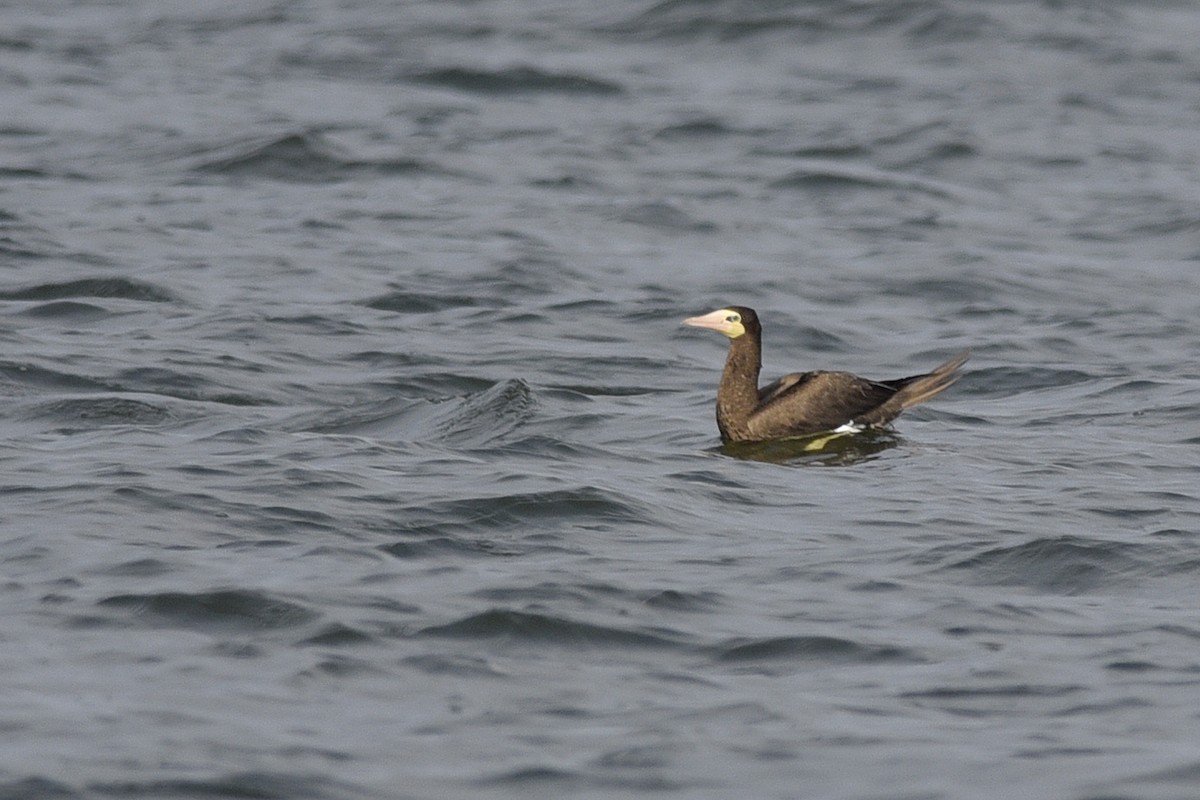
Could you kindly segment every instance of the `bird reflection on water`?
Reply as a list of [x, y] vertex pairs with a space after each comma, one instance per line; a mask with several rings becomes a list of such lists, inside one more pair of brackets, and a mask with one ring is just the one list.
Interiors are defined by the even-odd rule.
[[736, 442], [720, 445], [711, 451], [736, 459], [795, 466], [848, 466], [873, 460], [886, 451], [902, 444], [903, 438], [891, 430], [870, 429], [862, 432], [823, 433], [811, 436], [755, 442]]

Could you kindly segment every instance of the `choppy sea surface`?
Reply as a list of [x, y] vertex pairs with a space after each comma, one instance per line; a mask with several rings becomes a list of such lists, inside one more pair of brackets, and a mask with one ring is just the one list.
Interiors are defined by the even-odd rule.
[[[1200, 13], [1191, 2], [773, 0], [136, 2], [52, 0], [0, 7], [0, 798], [749, 798], [1187, 800], [1200, 796], [1200, 149]], [[823, 451], [720, 448], [712, 408], [726, 343], [679, 320], [733, 302], [756, 307], [765, 324], [765, 376], [835, 367], [882, 379], [922, 372], [964, 347], [975, 353], [959, 385], [880, 435], [839, 440]]]

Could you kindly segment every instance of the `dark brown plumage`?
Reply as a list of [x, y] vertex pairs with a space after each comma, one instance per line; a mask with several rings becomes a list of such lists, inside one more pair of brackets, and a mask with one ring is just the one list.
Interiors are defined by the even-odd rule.
[[970, 355], [966, 350], [927, 374], [885, 381], [871, 381], [846, 372], [818, 371], [789, 374], [762, 388], [757, 387], [761, 365], [761, 326], [753, 309], [736, 305], [686, 320], [684, 324], [718, 330], [730, 338], [731, 344], [717, 395], [717, 421], [723, 443], [745, 442], [797, 437], [843, 429], [849, 430], [884, 427], [906, 409], [939, 395], [958, 379], [958, 370]]

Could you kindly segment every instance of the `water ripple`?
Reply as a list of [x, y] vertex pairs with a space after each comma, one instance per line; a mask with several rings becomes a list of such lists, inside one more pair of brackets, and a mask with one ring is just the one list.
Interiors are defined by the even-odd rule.
[[519, 66], [494, 70], [490, 70], [462, 67], [450, 67], [420, 72], [410, 76], [413, 81], [469, 92], [496, 95], [519, 93], [537, 93], [548, 92], [589, 96], [607, 96], [623, 94], [623, 88], [616, 82], [578, 73], [548, 71], [536, 67]]
[[1036, 539], [1016, 545], [992, 548], [949, 564], [944, 569], [968, 572], [972, 579], [999, 584], [1028, 586], [1043, 591], [1068, 594], [1097, 591], [1133, 580], [1154, 567], [1146, 560], [1149, 554], [1145, 546], [1129, 543], [1089, 539], [1067, 535]]
[[307, 623], [319, 617], [318, 613], [300, 604], [276, 598], [264, 592], [247, 590], [224, 590], [203, 593], [170, 592], [114, 595], [97, 602], [98, 607], [125, 610], [132, 618], [145, 624], [203, 630], [258, 631], [293, 627]]
[[51, 420], [57, 424], [66, 424], [90, 428], [108, 425], [158, 425], [172, 420], [175, 416], [171, 409], [162, 405], [129, 398], [106, 396], [64, 399], [41, 404], [30, 410], [37, 418]]
[[46, 301], [80, 297], [101, 298], [113, 298], [156, 303], [176, 302], [178, 298], [174, 293], [152, 282], [124, 277], [92, 277], [63, 282], [48, 282], [20, 289], [0, 291], [0, 301]]
[[260, 800], [350, 800], [367, 795], [353, 785], [333, 780], [321, 774], [300, 774], [251, 771], [204, 779], [176, 779], [106, 782], [97, 782], [89, 787], [95, 795], [103, 797], [194, 800], [198, 798], [253, 798]]
[[414, 158], [377, 159], [373, 160], [356, 158], [335, 145], [318, 133], [307, 132], [284, 135], [266, 140], [241, 143], [225, 147], [220, 154], [207, 154], [191, 168], [197, 173], [308, 183], [319, 183], [345, 180], [365, 175], [384, 176], [429, 174], [441, 171]]
[[420, 635], [429, 636], [476, 639], [503, 639], [510, 642], [547, 644], [564, 647], [645, 648], [679, 648], [681, 643], [674, 637], [661, 632], [655, 633], [587, 623], [561, 616], [534, 613], [498, 608], [474, 614], [446, 624], [429, 626], [420, 631]]
[[798, 669], [814, 663], [921, 663], [925, 661], [907, 649], [893, 646], [867, 645], [839, 637], [811, 636], [780, 636], [757, 638], [738, 638], [722, 644], [712, 650], [717, 661], [757, 667], [770, 670], [772, 665], [789, 669]]

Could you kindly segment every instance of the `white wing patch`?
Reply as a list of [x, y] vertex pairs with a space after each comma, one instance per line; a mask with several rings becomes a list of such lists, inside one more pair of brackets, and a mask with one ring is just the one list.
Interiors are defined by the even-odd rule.
[[834, 429], [833, 433], [859, 433], [866, 429], [867, 426], [855, 422], [852, 420]]

